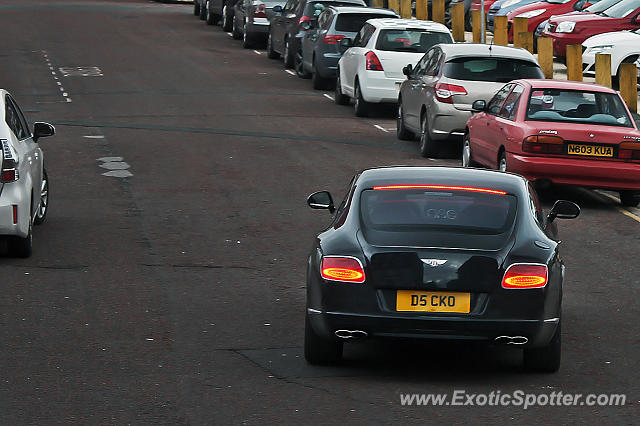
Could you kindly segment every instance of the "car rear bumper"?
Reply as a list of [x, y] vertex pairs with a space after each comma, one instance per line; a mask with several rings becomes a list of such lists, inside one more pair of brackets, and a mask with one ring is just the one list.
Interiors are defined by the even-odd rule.
[[430, 135], [433, 139], [440, 140], [452, 138], [457, 138], [462, 139], [467, 120], [472, 116], [471, 112], [457, 109], [451, 104], [438, 103], [438, 110], [436, 111], [432, 121], [429, 126]]
[[359, 75], [360, 86], [364, 100], [371, 103], [397, 103], [400, 86], [405, 79], [387, 78], [383, 71], [365, 71], [363, 74]]
[[[29, 209], [30, 199], [24, 196], [24, 191], [19, 186], [19, 182], [4, 184], [0, 192], [0, 235], [9, 235], [22, 237], [26, 237], [29, 229], [29, 222], [31, 219]], [[13, 205], [17, 206], [18, 219], [16, 224], [13, 223]]]
[[524, 156], [519, 154], [507, 153], [507, 163], [509, 171], [522, 175], [530, 180], [549, 180], [555, 183], [573, 185], [612, 190], [640, 190], [640, 163], [612, 162], [600, 160]]
[[327, 338], [337, 339], [335, 332], [339, 330], [363, 331], [371, 338], [394, 338], [460, 340], [494, 342], [498, 336], [519, 337], [526, 337], [528, 343], [518, 346], [529, 347], [539, 347], [548, 345], [556, 330], [560, 317], [554, 317], [546, 319], [501, 319], [465, 318], [430, 315], [411, 316], [395, 315], [366, 315], [337, 312], [324, 312], [308, 308], [307, 313], [315, 332]]
[[316, 71], [320, 77], [325, 78], [335, 78], [339, 59], [340, 59], [341, 55], [340, 53], [330, 52], [317, 52], [320, 54], [316, 55], [315, 61]]

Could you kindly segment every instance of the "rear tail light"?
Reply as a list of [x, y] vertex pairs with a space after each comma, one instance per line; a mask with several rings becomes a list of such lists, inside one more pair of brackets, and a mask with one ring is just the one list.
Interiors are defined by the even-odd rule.
[[437, 100], [441, 102], [446, 103], [452, 104], [452, 96], [457, 95], [466, 95], [468, 94], [466, 90], [463, 86], [455, 85], [444, 83], [437, 83], [435, 87], [435, 96]]
[[562, 154], [563, 152], [564, 141], [561, 137], [541, 135], [536, 135], [525, 138], [522, 147], [523, 152], [546, 154]]
[[262, 3], [256, 5], [253, 11], [253, 18], [267, 18], [266, 9], [264, 4]]
[[323, 40], [324, 44], [330, 45], [334, 45], [338, 44], [340, 40], [344, 39], [346, 37], [343, 35], [324, 35]]
[[502, 287], [506, 289], [521, 289], [542, 288], [546, 286], [548, 279], [548, 270], [546, 265], [540, 264], [529, 264], [519, 263], [510, 265], [505, 272], [502, 282]]
[[640, 143], [624, 142], [619, 145], [618, 158], [623, 159], [636, 160], [640, 160]]
[[2, 147], [2, 161], [0, 175], [0, 182], [5, 183], [16, 181], [19, 179], [19, 175], [17, 167], [18, 165], [17, 156], [9, 144], [8, 140], [4, 139], [0, 139], [0, 143]]
[[366, 60], [366, 70], [379, 71], [383, 71], [383, 68], [381, 63], [379, 59], [376, 54], [372, 51], [370, 51], [365, 54]]
[[365, 280], [365, 275], [362, 264], [357, 258], [350, 257], [328, 256], [322, 258], [321, 273], [322, 277], [327, 280], [344, 282], [359, 283], [363, 283]]

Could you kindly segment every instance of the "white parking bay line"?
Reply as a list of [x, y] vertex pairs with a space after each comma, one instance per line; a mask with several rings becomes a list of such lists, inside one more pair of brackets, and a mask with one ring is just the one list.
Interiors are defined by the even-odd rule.
[[293, 76], [295, 76], [296, 75], [294, 71], [287, 69], [284, 70], [284, 71], [289, 74]]
[[383, 127], [379, 125], [375, 124], [374, 127], [386, 133], [389, 133], [389, 131]]
[[260, 55], [263, 53], [257, 50], [254, 50], [252, 51], [258, 55]]
[[233, 37], [233, 34], [230, 32], [225, 33], [231, 37]]
[[335, 100], [334, 99], [332, 96], [326, 93], [325, 93], [322, 95], [331, 101]]

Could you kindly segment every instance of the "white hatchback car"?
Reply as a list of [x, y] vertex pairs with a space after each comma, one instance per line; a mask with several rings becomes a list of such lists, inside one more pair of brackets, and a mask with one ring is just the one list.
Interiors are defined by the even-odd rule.
[[598, 53], [611, 55], [611, 75], [616, 78], [619, 78], [619, 68], [622, 63], [635, 63], [639, 68], [640, 48], [640, 29], [633, 31], [621, 31], [599, 34], [588, 38], [582, 43], [583, 49], [582, 62], [583, 60], [583, 73], [587, 76], [595, 77], [595, 57]]
[[398, 99], [399, 87], [405, 79], [402, 69], [409, 63], [415, 65], [432, 46], [441, 43], [454, 43], [452, 36], [447, 26], [434, 22], [405, 19], [394, 19], [382, 18], [368, 20], [353, 41], [345, 38], [341, 42], [342, 48], [348, 48], [339, 61], [336, 76], [335, 103], [347, 105], [352, 97], [355, 102], [355, 115], [366, 116], [372, 103], [396, 103]]
[[56, 131], [50, 123], [36, 122], [32, 133], [28, 126], [23, 114], [16, 102], [7, 91], [0, 89], [0, 161], [1, 165], [0, 184], [0, 236], [6, 238], [10, 255], [21, 257], [30, 257], [32, 250], [32, 224], [42, 224], [46, 216], [49, 198], [49, 184], [44, 164], [43, 153], [37, 142], [39, 138], [53, 135]]

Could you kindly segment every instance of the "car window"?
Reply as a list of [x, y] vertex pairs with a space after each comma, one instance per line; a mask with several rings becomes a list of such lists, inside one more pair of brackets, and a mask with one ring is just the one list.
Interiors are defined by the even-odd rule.
[[602, 15], [610, 17], [619, 18], [623, 18], [629, 15], [639, 7], [638, 0], [623, 0], [618, 3], [614, 5], [602, 12]]
[[11, 97], [7, 95], [5, 99], [5, 120], [8, 126], [19, 140], [27, 138], [29, 134], [28, 128], [24, 119], [16, 104], [15, 105]]
[[406, 29], [395, 29], [381, 30], [376, 43], [376, 49], [388, 51], [398, 51], [415, 52], [420, 53], [425, 52], [435, 45], [441, 43], [452, 43], [453, 40], [450, 34], [442, 32], [434, 32], [423, 29], [414, 29], [408, 28]]
[[424, 55], [416, 65], [414, 68], [413, 72], [413, 76], [418, 77], [422, 76], [424, 74], [426, 67], [426, 65], [429, 60], [434, 53], [434, 50], [430, 50]]
[[484, 57], [464, 57], [462, 58], [455, 58], [446, 62], [444, 69], [444, 75], [449, 78], [461, 80], [474, 81], [507, 82], [518, 79], [542, 79], [544, 76], [540, 68], [536, 63], [527, 61], [508, 58]]
[[503, 118], [511, 120], [514, 120], [521, 95], [524, 89], [523, 86], [516, 84], [512, 91], [507, 97], [498, 115]]
[[507, 84], [496, 93], [487, 106], [486, 113], [493, 115], [497, 115], [500, 110], [503, 103], [505, 99], [513, 87], [513, 84]]
[[288, 0], [283, 9], [283, 13], [287, 12], [287, 13], [292, 11], [295, 8], [296, 0]]
[[385, 14], [357, 13], [342, 13], [338, 15], [335, 26], [336, 31], [347, 32], [358, 32], [362, 28], [366, 21], [370, 19], [381, 18], [390, 18], [391, 16]]
[[361, 43], [362, 47], [366, 47], [369, 42], [373, 34], [375, 33], [376, 29], [374, 26], [369, 24], [365, 24], [366, 30], [362, 39], [361, 38]]
[[537, 121], [568, 122], [597, 125], [633, 127], [632, 121], [618, 93], [589, 92], [591, 91], [551, 89], [532, 89], [529, 99], [527, 110], [526, 120]]
[[440, 64], [443, 54], [439, 49], [434, 49], [434, 54], [426, 66], [425, 74], [430, 76], [434, 76], [438, 75], [440, 68]]
[[329, 28], [330, 25], [332, 20], [333, 12], [331, 9], [327, 9], [320, 14], [318, 18], [318, 28], [323, 29], [325, 30]]

